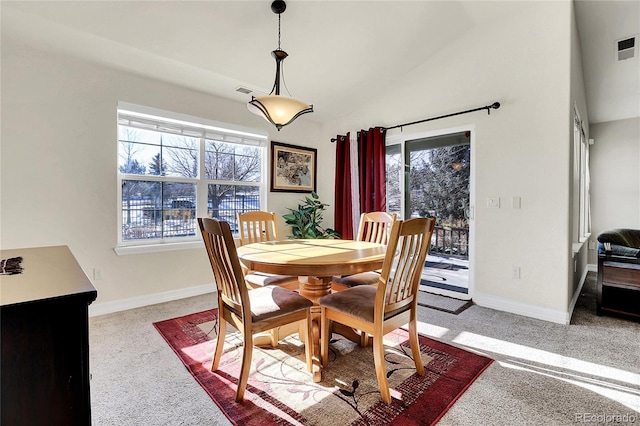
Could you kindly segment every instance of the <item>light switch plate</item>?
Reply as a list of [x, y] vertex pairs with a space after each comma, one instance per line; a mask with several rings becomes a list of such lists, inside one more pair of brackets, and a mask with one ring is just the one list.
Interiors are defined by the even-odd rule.
[[521, 207], [521, 197], [517, 196], [513, 196], [515, 197], [512, 197], [512, 208], [515, 209], [520, 209]]
[[498, 197], [488, 197], [487, 200], [487, 208], [500, 208], [500, 198]]

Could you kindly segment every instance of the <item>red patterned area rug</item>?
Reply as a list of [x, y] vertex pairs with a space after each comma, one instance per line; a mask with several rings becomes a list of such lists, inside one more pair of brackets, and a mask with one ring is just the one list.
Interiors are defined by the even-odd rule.
[[329, 365], [323, 370], [321, 383], [313, 383], [304, 360], [304, 347], [295, 334], [282, 340], [277, 348], [254, 348], [252, 367], [243, 403], [235, 403], [235, 392], [242, 351], [242, 336], [230, 326], [226, 335], [224, 352], [217, 372], [210, 371], [218, 321], [216, 309], [154, 323], [156, 328], [195, 378], [230, 420], [239, 425], [434, 425], [493, 360], [423, 336], [419, 337], [426, 376], [416, 375], [406, 331], [400, 329], [385, 336], [387, 374], [393, 399], [391, 406], [382, 402], [378, 389], [371, 347], [363, 348], [337, 334], [333, 335]]

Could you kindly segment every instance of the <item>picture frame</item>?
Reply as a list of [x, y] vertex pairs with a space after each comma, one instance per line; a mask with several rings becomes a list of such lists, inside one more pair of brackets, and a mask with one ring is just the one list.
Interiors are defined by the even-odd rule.
[[317, 163], [317, 149], [304, 147], [271, 141], [271, 192], [316, 192]]

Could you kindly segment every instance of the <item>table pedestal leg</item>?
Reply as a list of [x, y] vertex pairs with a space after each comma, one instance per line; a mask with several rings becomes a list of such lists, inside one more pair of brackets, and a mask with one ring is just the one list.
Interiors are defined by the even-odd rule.
[[313, 365], [312, 369], [313, 377], [313, 382], [321, 381], [320, 337], [321, 331], [321, 309], [318, 305], [318, 300], [322, 297], [330, 293], [331, 289], [331, 277], [313, 277], [311, 276], [304, 279], [300, 276], [300, 294], [315, 303], [311, 310], [311, 330], [312, 336], [310, 336], [311, 342], [306, 343], [311, 345], [312, 353], [312, 361]]

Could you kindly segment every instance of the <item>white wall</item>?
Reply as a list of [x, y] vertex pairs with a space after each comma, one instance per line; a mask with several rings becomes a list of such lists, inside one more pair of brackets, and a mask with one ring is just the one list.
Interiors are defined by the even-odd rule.
[[[616, 228], [629, 228], [640, 229], [640, 118], [630, 119], [591, 124], [591, 136], [594, 140], [590, 153], [591, 188], [592, 240], [596, 241], [597, 235], [601, 232]], [[596, 251], [590, 251], [589, 262], [593, 264], [597, 264]]]
[[[391, 92], [383, 92], [377, 101], [364, 105], [352, 115], [323, 127], [329, 135], [376, 125], [389, 126], [480, 106], [499, 101], [503, 106], [489, 116], [483, 111], [404, 128], [406, 134], [457, 127], [475, 127], [475, 222], [476, 236], [473, 298], [476, 303], [560, 322], [565, 322], [569, 301], [568, 293], [571, 258], [569, 211], [570, 203], [570, 161], [572, 106], [570, 81], [572, 8], [570, 2], [523, 2], [519, 13], [509, 16], [509, 20], [473, 29], [412, 74], [398, 79]], [[487, 209], [487, 197], [501, 197], [500, 209]], [[511, 209], [512, 196], [522, 197], [522, 209]], [[513, 265], [521, 267], [521, 280], [511, 279]], [[388, 138], [400, 131], [394, 129]]]
[[[265, 121], [249, 113], [245, 105], [84, 62], [52, 51], [46, 52], [22, 44], [5, 35], [2, 39], [2, 60], [1, 199], [0, 246], [5, 249], [35, 246], [68, 245], [90, 278], [95, 267], [102, 269], [103, 280], [93, 281], [98, 290], [98, 298], [91, 309], [134, 298], [134, 304], [148, 300], [150, 295], [180, 292], [186, 289], [209, 284], [212, 291], [212, 275], [204, 249], [117, 256], [113, 250], [117, 240], [116, 208], [117, 204], [116, 186], [117, 158], [116, 109], [118, 100], [249, 127], [267, 129], [274, 140], [306, 146], [329, 146], [328, 141], [318, 139], [319, 126], [304, 118], [278, 132]], [[280, 214], [297, 205], [300, 194], [268, 193], [267, 208]], [[332, 203], [333, 180], [318, 179], [318, 193]], [[318, 152], [319, 164], [333, 163], [333, 152], [321, 147]], [[25, 259], [25, 269], [30, 259]]]

